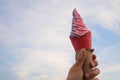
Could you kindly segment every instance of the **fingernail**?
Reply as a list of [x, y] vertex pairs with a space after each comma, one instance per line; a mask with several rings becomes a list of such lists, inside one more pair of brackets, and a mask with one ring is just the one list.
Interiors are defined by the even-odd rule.
[[95, 65], [92, 61], [92, 67], [95, 67]]
[[80, 50], [80, 52], [78, 52], [78, 56], [80, 56], [84, 54], [84, 50]]
[[89, 78], [89, 74], [86, 74], [86, 77]]
[[80, 52], [82, 54], [84, 54], [85, 52], [82, 48]]
[[85, 55], [84, 56], [85, 52], [85, 51], [81, 49], [77, 54], [76, 57], [77, 61], [78, 60], [84, 59], [83, 58]]

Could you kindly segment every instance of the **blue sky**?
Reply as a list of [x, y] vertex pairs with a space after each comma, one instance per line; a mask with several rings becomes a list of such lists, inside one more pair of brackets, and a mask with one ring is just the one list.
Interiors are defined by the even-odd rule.
[[119, 73], [120, 75], [120, 57], [119, 59], [120, 53], [120, 17], [120, 11], [119, 7], [120, 1], [118, 0], [91, 0], [93, 1], [87, 0], [65, 0], [10, 0], [0, 0], [0, 80], [56, 80], [65, 80], [66, 77], [69, 69], [74, 62], [74, 50], [69, 39], [70, 29], [71, 31], [72, 11], [75, 7], [76, 8], [83, 18], [85, 23], [87, 26], [92, 32], [92, 37], [93, 47], [96, 51], [94, 53], [98, 56], [99, 66], [101, 73], [98, 77], [102, 80], [119, 80], [120, 78]]

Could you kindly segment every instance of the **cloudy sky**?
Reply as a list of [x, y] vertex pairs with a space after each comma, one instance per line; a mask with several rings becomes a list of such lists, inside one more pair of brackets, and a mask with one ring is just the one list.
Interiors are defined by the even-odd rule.
[[83, 18], [85, 23], [87, 26], [92, 32], [92, 37], [93, 47], [96, 51], [94, 53], [98, 56], [99, 66], [101, 73], [98, 77], [102, 80], [119, 80], [120, 78], [119, 73], [120, 75], [120, 57], [119, 59], [120, 53], [120, 14], [120, 7], [119, 9], [120, 0], [65, 0], [0, 0], [0, 80], [65, 80], [70, 67], [74, 62], [74, 50], [69, 39], [69, 36], [71, 28], [72, 15], [72, 11], [74, 8], [78, 8], [77, 9]]

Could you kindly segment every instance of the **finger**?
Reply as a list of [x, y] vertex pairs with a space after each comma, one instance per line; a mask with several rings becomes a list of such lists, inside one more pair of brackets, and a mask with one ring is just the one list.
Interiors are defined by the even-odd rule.
[[100, 80], [97, 78], [92, 78], [94, 79], [89, 79], [92, 80]]
[[97, 57], [95, 54], [92, 54], [92, 60], [95, 60]]
[[91, 79], [97, 76], [100, 72], [101, 71], [97, 68], [93, 69], [86, 73], [86, 77], [87, 79]]
[[94, 68], [98, 65], [98, 61], [96, 60], [92, 60], [94, 61], [91, 61], [89, 65], [90, 65], [90, 68]]
[[85, 49], [81, 49], [77, 54], [76, 59], [76, 64], [80, 64], [82, 66], [86, 57], [86, 53]]

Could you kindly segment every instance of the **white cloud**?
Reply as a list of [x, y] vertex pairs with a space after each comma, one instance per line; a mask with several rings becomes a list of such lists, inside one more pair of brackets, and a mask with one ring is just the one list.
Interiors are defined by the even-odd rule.
[[[70, 60], [71, 54], [67, 52], [54, 52], [42, 51], [38, 49], [21, 49], [23, 50], [22, 52], [24, 53], [18, 53], [21, 54], [27, 54], [23, 56], [25, 57], [24, 58], [20, 58], [22, 59], [17, 63], [14, 65], [13, 66], [13, 70], [17, 75], [20, 79], [25, 80], [33, 80], [33, 78], [36, 78], [36, 80], [40, 79], [49, 80], [47, 79], [55, 80], [57, 76], [58, 79], [65, 79], [65, 78], [67, 74], [67, 70], [69, 69], [70, 65]], [[18, 55], [15, 56], [16, 58], [20, 55], [16, 56]]]
[[107, 10], [102, 11], [98, 16], [98, 19], [102, 27], [103, 27], [115, 33], [120, 33], [119, 29], [120, 29], [119, 25], [120, 25], [119, 23], [120, 17], [117, 13], [116, 15], [117, 11], [115, 14], [111, 9], [111, 11]]
[[102, 69], [103, 73], [102, 71], [103, 74], [102, 75], [114, 72], [120, 72], [120, 65], [118, 64], [119, 65], [114, 65], [108, 66]]
[[109, 65], [105, 67], [101, 68], [101, 73], [99, 77], [100, 79], [101, 80], [110, 79], [108, 80], [120, 79], [119, 72], [120, 74], [120, 65], [119, 64], [117, 65]]
[[115, 33], [119, 34], [120, 32], [119, 28], [120, 29], [119, 25], [120, 27], [119, 21], [120, 23], [120, 14], [119, 16], [120, 11], [118, 3], [120, 3], [120, 1], [119, 0], [115, 0], [113, 1], [108, 1], [108, 5], [107, 3], [108, 6], [104, 5], [102, 5], [101, 9], [98, 14], [97, 18], [102, 27], [103, 27]]
[[[22, 9], [22, 7], [18, 5], [17, 7], [16, 2], [12, 2], [12, 4], [8, 5], [9, 9], [6, 8], [8, 16], [12, 16], [13, 17], [7, 17], [9, 18], [7, 24], [11, 24], [9, 25], [7, 25], [3, 23], [3, 26], [1, 23], [0, 30], [0, 40], [2, 45], [7, 46], [7, 48], [9, 53], [7, 54], [12, 55], [12, 57], [17, 61], [8, 61], [8, 59], [6, 60], [6, 57], [3, 57], [2, 60], [5, 60], [8, 62], [5, 63], [9, 64], [9, 63], [13, 63], [14, 64], [10, 64], [10, 69], [12, 68], [13, 72], [20, 80], [62, 80], [66, 78], [67, 71], [69, 68], [70, 64], [70, 60], [71, 54], [67, 52], [69, 52], [69, 50], [72, 46], [70, 48], [66, 45], [69, 44], [69, 35], [67, 35], [68, 29], [68, 25], [69, 21], [66, 21], [69, 20], [67, 14], [69, 13], [66, 14], [65, 11], [57, 11], [57, 9], [55, 6], [51, 5], [42, 6], [40, 5], [34, 5], [33, 8], [29, 9]], [[26, 47], [30, 47], [31, 48], [26, 48]], [[56, 3], [58, 2], [54, 2], [54, 4]]]
[[118, 43], [111, 45], [102, 50], [99, 54], [100, 55], [104, 55], [104, 54], [108, 55], [108, 53], [112, 53], [111, 54], [114, 52], [118, 52], [119, 51], [120, 43], [119, 41]]
[[114, 44], [110, 46], [109, 46], [101, 51], [98, 55], [99, 62], [99, 66], [101, 70], [100, 79], [103, 80], [107, 79], [111, 80], [118, 79], [120, 78], [119, 75], [116, 75], [120, 73], [120, 65], [119, 61], [120, 61], [119, 55], [120, 49], [119, 51], [120, 45], [120, 43], [115, 43], [117, 44]]

